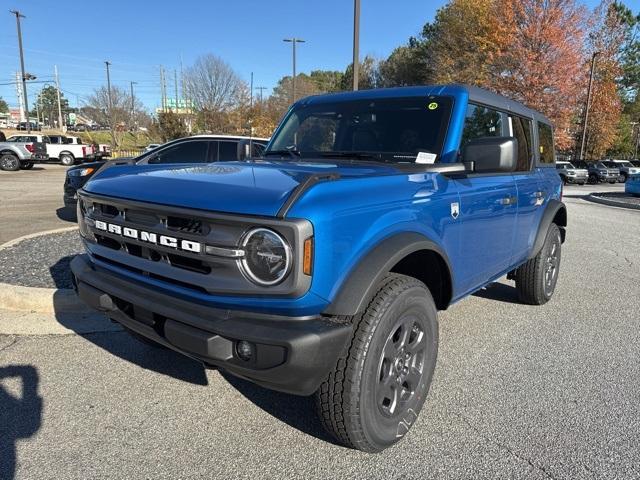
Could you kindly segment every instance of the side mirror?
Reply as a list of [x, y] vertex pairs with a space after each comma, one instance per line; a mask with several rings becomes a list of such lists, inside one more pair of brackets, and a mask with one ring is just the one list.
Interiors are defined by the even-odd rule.
[[241, 139], [237, 145], [237, 158], [239, 161], [243, 161], [251, 157], [250, 146], [250, 139]]
[[474, 165], [474, 171], [477, 173], [510, 172], [514, 170], [516, 165], [518, 152], [518, 142], [516, 138], [512, 137], [484, 137], [470, 140], [463, 149], [462, 162]]

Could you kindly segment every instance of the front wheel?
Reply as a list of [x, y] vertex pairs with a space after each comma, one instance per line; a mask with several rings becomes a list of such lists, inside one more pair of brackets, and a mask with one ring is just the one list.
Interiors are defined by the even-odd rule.
[[75, 164], [75, 158], [70, 154], [61, 154], [59, 160], [62, 165], [67, 166], [71, 166]]
[[516, 288], [520, 299], [523, 303], [534, 305], [541, 305], [546, 303], [551, 299], [556, 287], [559, 272], [561, 257], [561, 235], [559, 227], [552, 223], [549, 228], [542, 248], [535, 257], [531, 259], [516, 269], [514, 277], [515, 277]]
[[437, 311], [432, 297], [426, 286], [415, 278], [397, 274], [389, 274], [380, 282], [377, 292], [364, 312], [353, 319], [355, 331], [348, 351], [338, 359], [336, 365], [315, 394], [318, 412], [325, 428], [337, 441], [346, 446], [368, 452], [379, 452], [399, 441], [414, 424], [427, 396], [436, 363], [438, 344]]
[[4, 154], [0, 156], [0, 169], [8, 171], [18, 171], [20, 167], [20, 162], [19, 158], [14, 155], [10, 154]]

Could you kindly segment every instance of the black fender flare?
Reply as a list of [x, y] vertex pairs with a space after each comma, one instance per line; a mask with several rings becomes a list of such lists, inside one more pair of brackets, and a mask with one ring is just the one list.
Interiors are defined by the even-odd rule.
[[69, 155], [73, 158], [75, 159], [76, 158], [72, 151], [64, 151], [59, 152], [60, 157], [61, 156], [66, 154]]
[[565, 239], [565, 228], [567, 225], [567, 211], [564, 203], [555, 199], [551, 199], [548, 203], [541, 219], [531, 253], [530, 252], [529, 259], [534, 258], [539, 253], [543, 246], [549, 227], [557, 217], [556, 223], [560, 226], [562, 243]]
[[[394, 235], [383, 240], [361, 257], [356, 265], [349, 274], [331, 303], [323, 313], [331, 316], [342, 315], [348, 316], [355, 315], [362, 311], [368, 302], [373, 297], [376, 288], [381, 279], [399, 262], [412, 253], [423, 250], [433, 251], [442, 258], [447, 270], [449, 286], [451, 287], [451, 275], [452, 269], [447, 255], [437, 244], [423, 235], [413, 232], [407, 232]], [[448, 305], [451, 298], [451, 288], [447, 293], [448, 299], [444, 302]]]

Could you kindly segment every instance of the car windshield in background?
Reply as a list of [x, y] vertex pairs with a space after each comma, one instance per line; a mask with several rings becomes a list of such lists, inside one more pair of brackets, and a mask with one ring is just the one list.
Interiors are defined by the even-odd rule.
[[440, 154], [451, 111], [452, 99], [435, 96], [351, 101], [305, 105], [298, 105], [283, 122], [268, 150], [264, 151], [265, 156], [276, 154], [285, 156], [289, 153], [290, 158], [335, 157], [396, 162], [415, 162], [420, 153], [424, 153], [429, 161], [434, 161], [434, 155]]

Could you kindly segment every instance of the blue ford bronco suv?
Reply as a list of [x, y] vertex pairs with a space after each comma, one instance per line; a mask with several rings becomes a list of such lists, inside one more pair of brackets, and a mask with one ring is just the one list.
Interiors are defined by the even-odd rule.
[[522, 303], [541, 305], [552, 297], [557, 281], [567, 218], [556, 168], [552, 126], [544, 116], [516, 102], [478, 88], [452, 85], [382, 89], [315, 96], [297, 101], [284, 117], [261, 158], [211, 164], [116, 165], [102, 170], [79, 192], [78, 219], [87, 254], [76, 257], [71, 264], [78, 296], [141, 339], [178, 351], [208, 366], [219, 368], [268, 388], [300, 395], [315, 395], [320, 420], [339, 443], [368, 452], [382, 451], [402, 438], [414, 424], [426, 398], [435, 368], [438, 346], [437, 312], [503, 276], [513, 280]]

